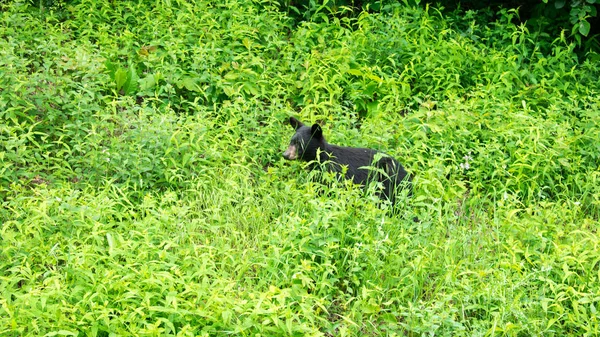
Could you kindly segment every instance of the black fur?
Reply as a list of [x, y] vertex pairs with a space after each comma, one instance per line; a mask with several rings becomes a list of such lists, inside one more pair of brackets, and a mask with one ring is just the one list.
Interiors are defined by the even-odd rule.
[[[411, 178], [400, 163], [392, 157], [384, 153], [372, 149], [344, 147], [327, 143], [322, 133], [321, 127], [316, 124], [309, 128], [294, 117], [290, 117], [289, 122], [296, 131], [290, 142], [288, 149], [283, 154], [284, 158], [290, 160], [300, 159], [309, 162], [314, 161], [320, 163], [325, 163], [326, 170], [336, 172], [342, 172], [344, 166], [347, 167], [346, 178], [352, 179], [354, 183], [363, 185], [373, 180], [383, 183], [384, 190], [381, 196], [394, 202], [396, 192], [403, 188], [411, 188]], [[371, 167], [376, 169], [366, 168]]]

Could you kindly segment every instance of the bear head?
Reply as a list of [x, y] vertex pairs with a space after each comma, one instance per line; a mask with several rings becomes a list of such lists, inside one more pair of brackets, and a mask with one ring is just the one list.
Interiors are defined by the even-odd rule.
[[314, 124], [310, 127], [305, 125], [294, 117], [290, 117], [289, 123], [296, 131], [291, 140], [287, 150], [283, 153], [283, 157], [288, 160], [293, 160], [300, 159], [306, 161], [311, 161], [317, 159], [318, 149], [324, 150], [326, 143], [323, 136], [321, 127], [317, 124]]

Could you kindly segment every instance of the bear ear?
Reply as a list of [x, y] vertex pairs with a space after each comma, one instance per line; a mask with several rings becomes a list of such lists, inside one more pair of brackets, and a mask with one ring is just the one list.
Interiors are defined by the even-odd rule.
[[311, 133], [313, 137], [317, 139], [321, 139], [322, 137], [322, 128], [317, 124], [313, 124], [311, 128]]
[[305, 125], [294, 117], [290, 117], [289, 122], [292, 127], [297, 130], [298, 129], [303, 126]]

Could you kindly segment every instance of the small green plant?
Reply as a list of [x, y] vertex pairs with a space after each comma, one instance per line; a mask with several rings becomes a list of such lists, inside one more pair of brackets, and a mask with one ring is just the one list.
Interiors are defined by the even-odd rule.
[[105, 66], [109, 73], [110, 78], [114, 82], [115, 86], [115, 91], [123, 95], [132, 95], [137, 93], [139, 77], [138, 78], [137, 72], [133, 64], [131, 64], [126, 68], [121, 67], [112, 63], [113, 62], [105, 61]]

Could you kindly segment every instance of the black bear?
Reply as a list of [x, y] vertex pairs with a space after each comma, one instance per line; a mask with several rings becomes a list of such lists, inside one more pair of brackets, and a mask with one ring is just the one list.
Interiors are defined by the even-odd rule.
[[344, 165], [347, 169], [345, 175], [347, 179], [352, 179], [355, 184], [364, 184], [374, 180], [382, 183], [384, 188], [383, 194], [379, 196], [394, 203], [396, 192], [403, 188], [408, 188], [411, 195], [411, 178], [400, 163], [389, 155], [372, 149], [344, 147], [327, 143], [323, 135], [321, 127], [316, 123], [310, 127], [305, 125], [294, 117], [290, 117], [289, 122], [296, 131], [283, 155], [286, 160], [303, 160], [309, 162], [314, 161], [314, 164], [323, 163], [328, 171], [342, 172]]

